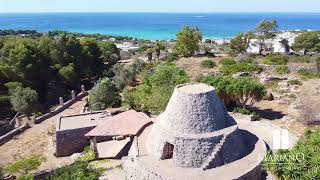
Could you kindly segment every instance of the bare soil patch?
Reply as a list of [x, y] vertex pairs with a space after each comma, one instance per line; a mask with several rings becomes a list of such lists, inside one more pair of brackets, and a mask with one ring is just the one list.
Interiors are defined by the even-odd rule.
[[12, 140], [6, 143], [0, 147], [0, 158], [1, 160], [0, 165], [5, 166], [18, 160], [22, 158], [27, 158], [33, 155], [40, 155], [46, 158], [46, 160], [40, 167], [39, 171], [44, 170], [49, 170], [68, 164], [72, 163], [75, 158], [75, 156], [68, 157], [64, 158], [56, 158], [53, 154], [53, 148], [51, 140], [52, 138], [52, 134], [55, 129], [55, 124], [61, 116], [73, 115], [74, 114], [79, 114], [80, 111], [85, 102], [86, 101], [82, 100], [77, 102], [64, 111], [55, 116], [54, 116], [39, 124], [32, 125], [32, 127], [16, 137]]

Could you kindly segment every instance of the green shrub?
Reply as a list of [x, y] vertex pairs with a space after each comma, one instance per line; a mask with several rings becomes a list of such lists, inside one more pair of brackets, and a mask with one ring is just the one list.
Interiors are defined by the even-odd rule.
[[275, 68], [275, 72], [280, 75], [282, 75], [290, 73], [290, 71], [287, 66], [283, 65], [280, 65]]
[[238, 113], [245, 115], [252, 115], [252, 119], [253, 121], [257, 121], [261, 119], [260, 115], [259, 114], [255, 112], [251, 112], [251, 111], [245, 108], [242, 108], [238, 107], [234, 109], [233, 112]]
[[304, 137], [300, 139], [294, 147], [290, 150], [279, 150], [273, 154], [270, 151], [265, 158], [263, 164], [264, 167], [280, 179], [290, 179], [295, 180], [306, 179], [304, 180], [311, 179], [320, 179], [320, 170], [319, 166], [320, 150], [319, 152], [320, 146], [320, 129], [316, 129], [312, 131], [310, 129], [306, 132]]
[[262, 71], [262, 69], [258, 67], [258, 66], [254, 64], [240, 63], [239, 64], [235, 64], [223, 66], [220, 68], [220, 72], [224, 75], [232, 75], [239, 72], [258, 72], [258, 73]]
[[171, 62], [177, 61], [178, 59], [178, 54], [176, 53], [170, 53], [167, 57], [166, 61]]
[[301, 86], [303, 84], [298, 80], [290, 80], [289, 79], [288, 84], [293, 85], [297, 85]]
[[0, 167], [0, 179], [4, 179], [5, 174], [3, 169], [4, 168]]
[[289, 59], [289, 57], [285, 55], [269, 55], [263, 59], [262, 62], [263, 64], [272, 65], [286, 65]]
[[84, 149], [83, 154], [85, 154], [81, 157], [80, 158], [79, 160], [82, 161], [88, 162], [92, 161], [96, 159], [96, 155], [94, 151], [92, 150], [91, 146], [86, 146]]
[[298, 71], [298, 73], [302, 78], [307, 79], [316, 79], [320, 78], [320, 73], [316, 72], [306, 71], [308, 70], [302, 69]]
[[17, 179], [20, 180], [34, 180], [34, 177], [32, 176], [21, 176]]
[[261, 117], [257, 112], [251, 112], [251, 115], [254, 115], [252, 117], [252, 121], [258, 121], [262, 118]]
[[76, 162], [70, 165], [65, 166], [54, 171], [53, 175], [52, 175], [46, 178], [49, 180], [74, 180], [98, 180], [101, 174], [101, 172], [99, 169], [95, 169], [91, 167], [88, 163], [89, 162], [76, 161]]
[[291, 56], [290, 55], [289, 62], [298, 63], [310, 63], [311, 62], [311, 58], [308, 56]]
[[214, 61], [210, 60], [204, 60], [202, 61], [201, 62], [201, 66], [204, 68], [212, 68], [216, 66], [216, 63]]
[[215, 87], [217, 93], [221, 99], [222, 99], [226, 106], [228, 106], [234, 103], [244, 108], [247, 105], [252, 106], [256, 101], [260, 101], [266, 94], [266, 88], [261, 84], [254, 79], [249, 77], [240, 78], [236, 78], [219, 76], [208, 76], [208, 77], [202, 80], [202, 82]]
[[120, 64], [116, 64], [113, 69], [113, 71], [115, 75], [113, 79], [115, 85], [118, 89], [122, 89], [126, 86], [135, 86], [136, 84], [136, 78], [137, 74], [141, 72], [143, 68], [144, 64], [144, 62], [143, 61], [139, 59], [135, 59], [131, 64], [125, 64], [127, 65]]
[[184, 71], [175, 65], [166, 63], [156, 66], [154, 71], [149, 71], [142, 74], [142, 78], [143, 84], [139, 85], [135, 88], [132, 89], [128, 88], [123, 91], [123, 105], [127, 107], [142, 111], [146, 111], [154, 113], [159, 113], [163, 111], [167, 105], [168, 102], [176, 85], [186, 83], [190, 81], [188, 77]]
[[236, 64], [236, 61], [232, 59], [228, 58], [223, 58], [225, 59], [220, 60], [219, 64], [224, 65], [222, 66], [226, 66]]
[[119, 95], [118, 90], [112, 82], [108, 79], [102, 79], [97, 82], [96, 86], [92, 88], [92, 89], [89, 93], [89, 105], [91, 109], [92, 110], [96, 111], [98, 110], [102, 110], [106, 108], [111, 107], [119, 106], [121, 103], [121, 99]]
[[45, 161], [45, 158], [40, 156], [33, 156], [27, 159], [20, 160], [14, 163], [9, 165], [5, 170], [12, 174], [19, 173], [26, 175], [27, 175], [32, 171], [38, 169], [41, 164]]
[[251, 110], [250, 112], [249, 110], [245, 108], [240, 108], [238, 107], [234, 109], [233, 112], [235, 113], [239, 113], [245, 115], [250, 115], [251, 114]]

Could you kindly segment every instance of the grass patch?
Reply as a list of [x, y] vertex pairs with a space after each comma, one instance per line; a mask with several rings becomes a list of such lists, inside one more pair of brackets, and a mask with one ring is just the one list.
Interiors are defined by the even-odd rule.
[[214, 61], [210, 60], [204, 60], [202, 61], [201, 62], [201, 66], [204, 68], [212, 68], [216, 66], [216, 63]]
[[306, 71], [308, 70], [302, 69], [298, 71], [298, 73], [302, 78], [307, 80], [308, 79], [316, 79], [320, 78], [320, 73], [316, 72]]
[[18, 173], [26, 175], [30, 173], [32, 171], [38, 169], [41, 164], [46, 160], [44, 157], [37, 155], [36, 155], [26, 159], [20, 160], [14, 163], [9, 165], [6, 169], [6, 171], [12, 174], [14, 174]]
[[83, 180], [98, 180], [98, 179], [104, 170], [105, 169], [96, 169], [94, 168], [86, 162], [80, 161], [76, 161], [76, 162], [70, 165], [66, 166], [63, 167], [56, 170], [55, 170], [53, 174], [46, 179], [51, 180], [64, 180], [68, 179]]
[[306, 56], [290, 56], [289, 61], [289, 62], [296, 63], [310, 63], [312, 61], [311, 58], [312, 57]]
[[225, 58], [221, 60], [220, 60], [219, 64], [224, 65], [222, 66], [226, 66], [236, 64], [236, 61], [233, 59], [229, 58]]
[[290, 80], [289, 79], [288, 84], [293, 85], [297, 85], [301, 86], [303, 84], [298, 80]]
[[287, 74], [291, 72], [290, 71], [287, 66], [283, 65], [280, 65], [276, 67], [274, 71], [278, 74], [281, 75]]
[[240, 64], [235, 64], [223, 66], [220, 68], [220, 72], [224, 75], [231, 75], [240, 72], [257, 72], [259, 73], [263, 70], [256, 65], [254, 64], [242, 63], [238, 63]]
[[263, 59], [262, 62], [263, 64], [270, 65], [286, 65], [289, 59], [289, 57], [285, 55], [269, 55]]

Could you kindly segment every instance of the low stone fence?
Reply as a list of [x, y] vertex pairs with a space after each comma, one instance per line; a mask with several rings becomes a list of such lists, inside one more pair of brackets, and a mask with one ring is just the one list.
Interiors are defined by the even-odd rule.
[[2, 145], [7, 142], [9, 141], [15, 136], [21, 133], [27, 129], [30, 128], [30, 125], [27, 123], [19, 127], [14, 129], [11, 131], [0, 137], [0, 145]]
[[[288, 63], [288, 65], [286, 65], [288, 68], [290, 72], [295, 72], [295, 73], [302, 69], [304, 69], [308, 71], [315, 72], [317, 71], [316, 64], [314, 63]], [[276, 65], [271, 65], [259, 64], [258, 66], [262, 68], [267, 71], [269, 71], [273, 70], [278, 66]]]
[[58, 114], [66, 109], [72, 105], [76, 102], [80, 100], [89, 94], [88, 93], [88, 92], [84, 90], [84, 88], [82, 85], [82, 92], [77, 95], [74, 94], [74, 91], [72, 91], [72, 99], [64, 103], [62, 98], [61, 96], [59, 100], [61, 105], [54, 110], [41, 116], [34, 119], [34, 123], [37, 124], [39, 124], [47, 119], [52, 117]]
[[316, 64], [314, 63], [289, 63], [288, 66], [288, 70], [289, 68], [290, 72], [298, 72], [300, 70], [304, 69], [308, 71], [315, 72], [317, 71]]

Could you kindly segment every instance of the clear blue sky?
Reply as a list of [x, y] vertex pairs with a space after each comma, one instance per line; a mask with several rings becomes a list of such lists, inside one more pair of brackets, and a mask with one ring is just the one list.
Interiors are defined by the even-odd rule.
[[320, 0], [0, 0], [0, 13], [3, 12], [320, 12]]

